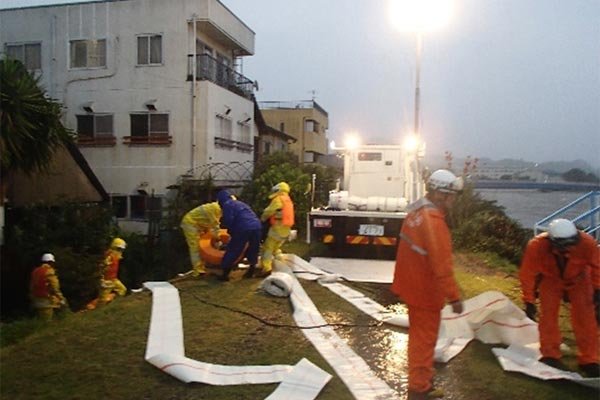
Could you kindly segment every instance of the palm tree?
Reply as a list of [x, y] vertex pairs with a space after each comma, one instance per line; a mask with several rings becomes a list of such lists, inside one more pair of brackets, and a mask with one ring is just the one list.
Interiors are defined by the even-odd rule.
[[7, 176], [11, 171], [20, 170], [26, 173], [46, 170], [56, 149], [65, 143], [73, 140], [73, 133], [62, 125], [60, 120], [61, 112], [61, 105], [46, 95], [39, 82], [40, 78], [31, 75], [20, 61], [9, 59], [2, 59], [0, 63], [0, 179], [2, 183], [0, 191], [0, 206], [2, 203], [6, 189]]

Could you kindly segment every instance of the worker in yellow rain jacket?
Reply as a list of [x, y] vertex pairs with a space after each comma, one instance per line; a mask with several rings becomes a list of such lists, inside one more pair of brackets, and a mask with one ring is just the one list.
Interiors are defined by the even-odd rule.
[[[289, 195], [290, 189], [289, 185], [285, 182], [280, 182], [272, 188], [269, 197], [271, 201], [268, 207], [264, 209], [261, 218], [261, 222], [269, 221], [270, 225], [266, 240], [263, 244], [261, 259], [261, 265], [262, 269], [259, 273], [260, 277], [268, 276], [272, 270], [273, 257], [281, 254], [281, 247], [289, 236], [291, 229], [294, 224], [294, 205]], [[249, 275], [253, 272], [249, 270], [247, 274]]]
[[30, 285], [30, 296], [33, 308], [35, 308], [39, 317], [44, 320], [48, 321], [53, 318], [54, 310], [66, 305], [66, 300], [61, 291], [59, 281], [54, 268], [55, 263], [55, 259], [54, 255], [50, 253], [45, 253], [41, 259], [41, 265], [36, 268], [32, 271]]
[[112, 240], [110, 248], [105, 252], [105, 256], [102, 265], [102, 273], [100, 293], [99, 299], [101, 303], [108, 303], [114, 299], [115, 293], [120, 296], [124, 296], [128, 290], [125, 286], [118, 278], [119, 269], [120, 265], [120, 261], [123, 257], [123, 252], [126, 247], [126, 242], [122, 239], [117, 237]]
[[190, 259], [192, 267], [192, 276], [199, 276], [206, 273], [206, 268], [205, 263], [200, 254], [199, 243], [200, 236], [210, 231], [215, 239], [219, 238], [220, 221], [223, 214], [218, 202], [211, 202], [199, 206], [186, 213], [182, 219], [180, 226], [183, 231], [189, 250]]

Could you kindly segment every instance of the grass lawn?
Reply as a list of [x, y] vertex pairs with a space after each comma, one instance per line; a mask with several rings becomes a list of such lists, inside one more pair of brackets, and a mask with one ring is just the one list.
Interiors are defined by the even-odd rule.
[[[111, 304], [93, 311], [66, 315], [46, 325], [28, 319], [1, 325], [0, 374], [0, 398], [7, 399], [205, 399], [217, 400], [266, 398], [277, 385], [212, 386], [201, 384], [184, 384], [143, 361], [150, 317], [151, 293], [145, 292], [117, 299]], [[286, 327], [274, 327], [234, 310], [243, 310], [271, 323], [285, 325], [294, 324], [288, 299], [270, 297], [257, 290], [261, 280], [238, 280], [222, 283], [211, 277], [199, 280], [185, 280], [175, 283], [180, 291], [184, 324], [186, 356], [207, 362], [231, 365], [266, 364], [296, 364], [303, 356], [335, 376], [318, 396], [320, 400], [341, 400], [353, 398], [345, 386], [300, 330]], [[544, 382], [518, 374], [504, 372], [490, 351], [493, 346], [472, 342], [466, 350], [448, 364], [437, 367], [437, 378], [450, 399], [520, 399], [525, 398], [553, 400], [598, 398], [598, 392], [567, 382]], [[303, 286], [328, 321], [353, 323], [360, 326], [336, 329], [350, 344], [390, 385], [403, 393], [405, 381], [405, 359], [390, 364], [387, 344], [393, 337], [406, 335], [406, 330], [383, 326], [373, 327], [370, 319], [334, 294], [314, 282], [302, 281]], [[505, 272], [495, 273], [481, 256], [458, 253], [456, 274], [466, 298], [487, 290], [500, 290], [520, 304], [517, 279]], [[388, 291], [388, 285], [362, 284], [354, 286], [385, 304], [394, 302]], [[568, 324], [564, 328], [567, 344], [572, 345], [572, 333]], [[302, 254], [302, 245], [286, 249]], [[574, 363], [573, 357], [568, 357], [567, 363]]]

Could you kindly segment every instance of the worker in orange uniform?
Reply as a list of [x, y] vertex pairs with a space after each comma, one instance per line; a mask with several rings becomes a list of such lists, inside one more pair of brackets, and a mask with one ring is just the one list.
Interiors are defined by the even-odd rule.
[[54, 255], [50, 253], [42, 254], [40, 265], [32, 271], [30, 285], [30, 296], [33, 308], [35, 308], [39, 318], [48, 321], [53, 318], [54, 310], [67, 305], [66, 300], [61, 291], [59, 281], [54, 268], [55, 263], [55, 259]]
[[463, 180], [447, 170], [438, 170], [433, 172], [427, 181], [427, 195], [408, 206], [408, 214], [402, 226], [396, 260], [394, 276], [391, 291], [407, 304], [409, 317], [408, 361], [408, 399], [412, 400], [442, 397], [444, 392], [433, 387], [434, 367], [434, 352], [441, 320], [441, 310], [447, 301], [451, 304], [453, 312], [460, 314], [464, 310], [459, 289], [454, 277], [453, 270], [451, 236], [445, 218], [457, 195], [463, 188]]
[[207, 232], [211, 232], [213, 237], [217, 240], [219, 236], [220, 222], [222, 216], [222, 212], [221, 208], [217, 202], [211, 202], [199, 206], [186, 213], [182, 219], [180, 226], [184, 234], [188, 246], [192, 270], [192, 276], [198, 276], [206, 274], [206, 265], [200, 254], [199, 241], [201, 236]]
[[120, 261], [123, 257], [123, 253], [126, 248], [126, 242], [122, 239], [117, 237], [112, 240], [110, 247], [105, 253], [105, 256], [102, 265], [102, 274], [99, 301], [105, 304], [110, 302], [115, 298], [115, 293], [120, 296], [124, 296], [128, 290], [125, 286], [118, 278]]
[[566, 293], [571, 305], [571, 322], [578, 350], [578, 363], [582, 372], [589, 377], [600, 377], [598, 333], [600, 298], [600, 252], [596, 240], [591, 236], [578, 230], [572, 222], [566, 219], [555, 219], [549, 225], [548, 231], [535, 236], [526, 246], [519, 273], [525, 310], [528, 317], [535, 321], [537, 312], [536, 301], [536, 287], [539, 291], [540, 309], [539, 327], [541, 362], [560, 369], [565, 368], [560, 360], [561, 356], [560, 345], [562, 340], [558, 322], [560, 303]]
[[[271, 201], [268, 207], [265, 208], [261, 216], [261, 222], [269, 221], [270, 226], [268, 232], [267, 237], [263, 245], [261, 257], [261, 270], [258, 274], [259, 277], [264, 277], [270, 275], [272, 271], [273, 258], [281, 253], [281, 247], [289, 237], [291, 229], [294, 224], [294, 205], [289, 195], [290, 187], [286, 182], [281, 182], [272, 187], [269, 197]], [[245, 277], [251, 277], [254, 272], [250, 269], [246, 272]]]

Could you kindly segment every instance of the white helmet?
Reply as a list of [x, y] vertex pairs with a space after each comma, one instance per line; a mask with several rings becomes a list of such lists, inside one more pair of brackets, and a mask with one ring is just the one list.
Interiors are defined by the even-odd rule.
[[49, 253], [44, 253], [41, 258], [41, 262], [55, 262], [55, 258], [53, 254]]
[[561, 247], [565, 247], [574, 244], [578, 241], [579, 236], [578, 231], [574, 223], [567, 219], [560, 218], [554, 220], [550, 222], [548, 230], [549, 237], [553, 244]]
[[440, 169], [433, 172], [430, 176], [427, 182], [428, 190], [433, 191], [431, 190], [438, 191], [445, 193], [456, 193], [462, 191], [464, 184], [462, 177], [457, 177], [451, 172], [444, 169]]

